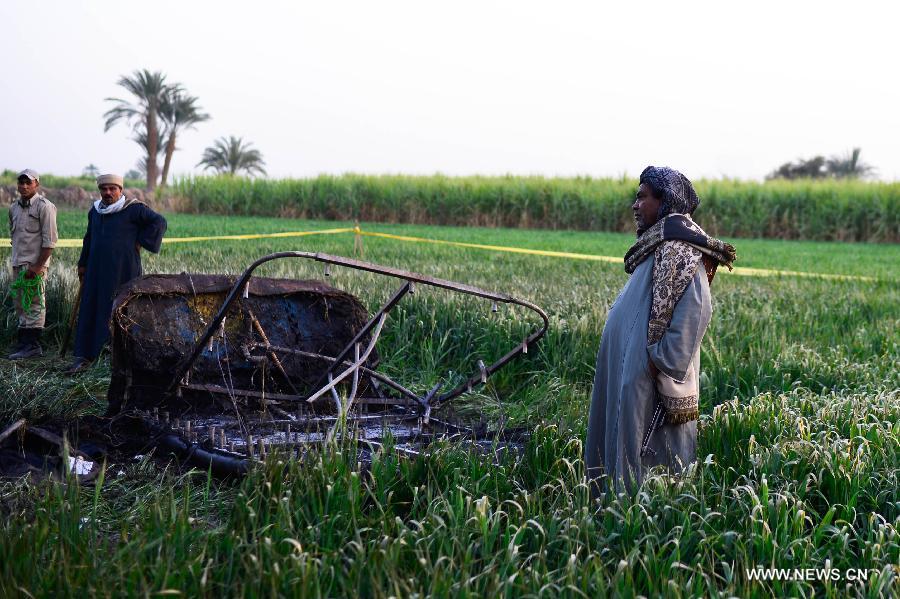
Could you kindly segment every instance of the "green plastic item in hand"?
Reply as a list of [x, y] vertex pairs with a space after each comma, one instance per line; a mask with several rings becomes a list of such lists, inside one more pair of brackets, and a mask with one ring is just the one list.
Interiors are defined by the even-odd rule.
[[29, 312], [32, 308], [32, 304], [36, 296], [41, 298], [39, 305], [33, 309], [36, 311], [43, 307], [43, 300], [41, 293], [42, 275], [37, 274], [32, 278], [26, 278], [26, 274], [30, 271], [23, 269], [11, 285], [11, 291], [19, 291], [22, 308], [24, 312]]

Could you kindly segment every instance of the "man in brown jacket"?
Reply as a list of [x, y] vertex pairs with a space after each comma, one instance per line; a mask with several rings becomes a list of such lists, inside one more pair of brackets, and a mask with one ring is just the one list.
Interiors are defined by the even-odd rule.
[[12, 249], [11, 260], [13, 271], [12, 295], [18, 319], [18, 338], [8, 359], [15, 360], [26, 359], [41, 356], [42, 350], [39, 341], [45, 322], [46, 311], [45, 302], [45, 280], [49, 265], [51, 253], [57, 242], [56, 206], [39, 193], [39, 176], [34, 170], [26, 169], [18, 173], [17, 182], [18, 199], [9, 206], [9, 226]]

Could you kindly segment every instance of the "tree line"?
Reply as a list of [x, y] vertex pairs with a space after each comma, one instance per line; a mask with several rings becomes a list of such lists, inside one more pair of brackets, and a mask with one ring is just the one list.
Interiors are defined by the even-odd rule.
[[[189, 94], [182, 84], [168, 82], [165, 74], [160, 71], [152, 72], [143, 68], [120, 78], [117, 84], [129, 92], [130, 98], [105, 98], [113, 106], [104, 113], [106, 132], [119, 123], [130, 125], [133, 134], [132, 138], [142, 149], [144, 154], [138, 163], [138, 174], [145, 176], [147, 189], [153, 191], [158, 186], [165, 187], [168, 181], [172, 160], [180, 134], [212, 119], [198, 104], [198, 98]], [[220, 173], [233, 175], [242, 172], [249, 174], [265, 174], [264, 161], [260, 152], [240, 137], [222, 136], [205, 149], [198, 166]], [[92, 163], [86, 170], [99, 170]]]
[[834, 155], [828, 158], [818, 155], [808, 159], [798, 159], [797, 161], [784, 163], [768, 175], [766, 179], [799, 179], [803, 178], [818, 179], [834, 178], [839, 179], [853, 179], [864, 178], [875, 173], [875, 168], [860, 160], [861, 148], [855, 148], [844, 156]]

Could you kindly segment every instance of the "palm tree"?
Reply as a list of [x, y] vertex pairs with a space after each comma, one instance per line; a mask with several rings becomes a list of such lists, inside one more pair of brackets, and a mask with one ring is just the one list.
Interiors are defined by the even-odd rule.
[[166, 77], [162, 72], [145, 70], [136, 71], [130, 76], [123, 76], [117, 83], [128, 91], [138, 100], [134, 104], [127, 100], [116, 98], [106, 98], [106, 101], [115, 102], [114, 106], [103, 115], [106, 119], [104, 131], [108, 130], [120, 121], [124, 121], [143, 133], [145, 138], [143, 144], [147, 153], [147, 189], [152, 191], [155, 187], [159, 174], [157, 159], [159, 147], [159, 130], [158, 125], [159, 109], [169, 89], [165, 81]]
[[245, 144], [240, 137], [231, 136], [227, 138], [222, 137], [215, 141], [214, 145], [205, 149], [201, 160], [197, 166], [203, 166], [205, 170], [214, 169], [217, 173], [234, 175], [241, 171], [251, 175], [255, 173], [265, 175], [264, 162], [259, 151], [251, 148], [249, 142]]
[[837, 178], [858, 178], [865, 177], [873, 173], [875, 169], [872, 166], [860, 161], [861, 148], [854, 148], [851, 152], [844, 156], [832, 156], [827, 162], [828, 171], [833, 176]]
[[173, 154], [176, 149], [176, 137], [180, 130], [193, 128], [196, 124], [209, 120], [211, 116], [202, 112], [200, 107], [196, 104], [198, 100], [195, 96], [186, 95], [180, 86], [175, 86], [169, 89], [159, 110], [159, 115], [166, 127], [162, 137], [166, 140], [164, 148], [164, 159], [160, 185], [162, 188], [166, 185]]
[[[149, 149], [149, 139], [145, 130], [141, 127], [136, 127], [132, 140], [134, 141], [144, 149], [144, 154], [138, 161], [138, 168], [141, 170], [143, 178], [147, 179], [147, 172]], [[158, 145], [157, 150], [157, 162], [163, 155], [164, 146]], [[153, 187], [157, 187], [159, 176], [153, 182]], [[151, 188], [148, 182], [147, 188]]]

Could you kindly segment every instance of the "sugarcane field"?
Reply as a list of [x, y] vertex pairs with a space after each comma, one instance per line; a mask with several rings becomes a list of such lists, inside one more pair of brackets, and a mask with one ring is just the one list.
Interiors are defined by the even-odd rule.
[[[900, 157], [894, 140], [900, 84], [883, 78], [894, 8], [866, 4], [853, 14], [825, 3], [811, 28], [799, 7], [695, 5], [372, 5], [152, 3], [154, 15], [112, 2], [28, 4], [15, 0], [0, 8], [9, 21], [40, 23], [40, 45], [26, 28], [0, 38], [13, 76], [0, 105], [9, 116], [0, 153], [0, 197], [9, 214], [0, 249], [0, 597], [898, 597], [900, 590]], [[815, 33], [857, 30], [854, 64]], [[248, 43], [212, 52], [222, 33], [252, 32]], [[73, 27], [99, 31], [75, 45], [61, 42]], [[823, 60], [790, 63], [813, 48]], [[686, 85], [661, 85], [668, 69]], [[50, 87], [73, 91], [47, 102]]]

